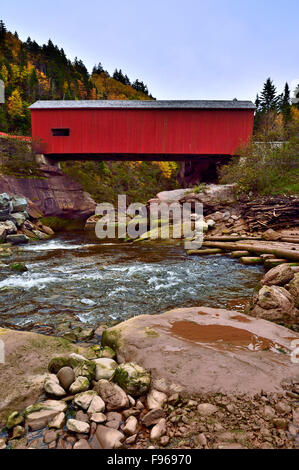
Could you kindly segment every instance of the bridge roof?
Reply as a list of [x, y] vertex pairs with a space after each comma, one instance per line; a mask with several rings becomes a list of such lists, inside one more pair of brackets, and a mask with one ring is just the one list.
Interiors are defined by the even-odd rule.
[[70, 100], [50, 101], [43, 100], [35, 102], [29, 109], [85, 109], [89, 108], [94, 109], [173, 109], [250, 109], [255, 110], [255, 105], [250, 101], [239, 101], [235, 99], [230, 101], [202, 100], [162, 100], [158, 101], [148, 100], [81, 100], [72, 101]]

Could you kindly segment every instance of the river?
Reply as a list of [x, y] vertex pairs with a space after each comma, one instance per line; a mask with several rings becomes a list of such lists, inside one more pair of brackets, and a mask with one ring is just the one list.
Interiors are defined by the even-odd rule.
[[94, 238], [92, 233], [84, 233], [61, 234], [50, 240], [31, 243], [24, 247], [22, 252], [14, 256], [13, 261], [24, 261], [29, 271], [22, 274], [0, 272], [0, 326], [38, 331], [48, 333], [60, 323], [69, 320], [79, 321], [86, 326], [96, 326], [104, 322], [121, 321], [140, 314], [156, 314], [175, 307], [204, 306], [229, 308], [241, 310], [252, 294], [253, 289], [262, 276], [263, 268], [259, 266], [245, 266], [227, 256], [187, 257], [183, 245], [179, 244], [151, 242], [128, 244], [115, 241], [102, 242]]

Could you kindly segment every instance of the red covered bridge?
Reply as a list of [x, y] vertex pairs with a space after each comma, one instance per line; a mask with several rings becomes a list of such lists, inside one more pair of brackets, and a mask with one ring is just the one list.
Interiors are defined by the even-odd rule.
[[195, 160], [213, 157], [227, 157], [233, 155], [238, 147], [248, 141], [252, 135], [255, 106], [249, 101], [119, 101], [38, 101], [30, 107], [32, 123], [32, 138], [41, 140], [44, 144], [43, 153], [50, 157], [61, 160], [73, 159], [134, 160]]

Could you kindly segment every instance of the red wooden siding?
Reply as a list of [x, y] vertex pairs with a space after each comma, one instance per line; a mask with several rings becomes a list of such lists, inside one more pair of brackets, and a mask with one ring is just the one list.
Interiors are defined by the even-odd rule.
[[[200, 155], [232, 155], [241, 143], [247, 142], [252, 134], [253, 126], [254, 110], [250, 109], [105, 109], [31, 109], [32, 123], [32, 135], [34, 139], [41, 139], [46, 143], [45, 154], [136, 154]], [[70, 128], [70, 137], [52, 137], [52, 128]]]

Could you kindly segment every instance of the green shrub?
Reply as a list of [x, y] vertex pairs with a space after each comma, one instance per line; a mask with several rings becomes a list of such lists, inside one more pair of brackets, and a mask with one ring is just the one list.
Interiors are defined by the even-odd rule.
[[227, 165], [223, 166], [219, 171], [219, 181], [224, 184], [233, 183], [238, 183], [239, 192], [251, 192], [263, 195], [299, 194], [299, 136], [294, 136], [289, 141], [279, 145], [269, 142], [263, 142], [259, 143], [253, 142], [238, 151], [238, 156], [232, 158], [231, 162]]
[[39, 177], [40, 175], [37, 163], [36, 162], [35, 153], [30, 142], [29, 143], [25, 141], [7, 137], [0, 137], [0, 170], [2, 174], [15, 176], [20, 178], [25, 177]]

